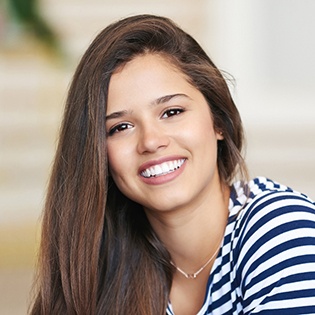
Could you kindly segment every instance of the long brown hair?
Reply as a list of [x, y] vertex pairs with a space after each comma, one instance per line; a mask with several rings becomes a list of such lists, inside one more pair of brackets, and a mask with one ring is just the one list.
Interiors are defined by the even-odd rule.
[[203, 93], [211, 109], [215, 129], [223, 133], [224, 139], [218, 143], [218, 167], [221, 181], [229, 185], [238, 170], [247, 172], [240, 153], [242, 148], [243, 134], [241, 120], [230, 94], [225, 80], [220, 72], [195, 40], [167, 18], [149, 15], [137, 15], [117, 22], [104, 29], [96, 38], [87, 50], [78, 66], [69, 90], [59, 141], [47, 195], [42, 226], [42, 233], [36, 298], [31, 308], [31, 314], [114, 314], [165, 314], [172, 281], [173, 267], [170, 263], [170, 255], [152, 229], [140, 205], [123, 196], [109, 175], [108, 169], [106, 145], [105, 118], [109, 80], [115, 70], [138, 55], [149, 53], [161, 54], [167, 58], [185, 74], [190, 83]]

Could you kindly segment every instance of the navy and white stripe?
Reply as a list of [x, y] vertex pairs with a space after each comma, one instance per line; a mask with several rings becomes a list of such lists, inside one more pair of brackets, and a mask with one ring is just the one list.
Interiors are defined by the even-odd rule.
[[[204, 305], [197, 315], [252, 314], [275, 314], [280, 315], [315, 314], [315, 203], [304, 195], [294, 191], [287, 187], [262, 177], [258, 177], [248, 183], [249, 193], [245, 193], [240, 182], [235, 183], [232, 188], [229, 207], [230, 212], [223, 243], [210, 273]], [[170, 304], [167, 309], [167, 315], [174, 315]]]

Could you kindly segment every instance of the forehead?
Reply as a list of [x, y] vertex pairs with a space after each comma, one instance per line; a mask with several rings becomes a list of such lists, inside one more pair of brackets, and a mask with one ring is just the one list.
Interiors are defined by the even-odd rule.
[[145, 103], [151, 102], [165, 95], [182, 94], [189, 94], [196, 90], [188, 81], [186, 77], [174, 64], [169, 61], [169, 59], [157, 54], [147, 54], [136, 57], [114, 72], [110, 80], [108, 92], [108, 107], [112, 107], [114, 105], [124, 105], [138, 102]]
[[121, 92], [121, 89], [128, 88], [132, 89], [151, 86], [155, 84], [155, 88], [158, 88], [163, 83], [169, 85], [170, 87], [179, 83], [183, 83], [187, 84], [189, 80], [179, 68], [175, 66], [174, 62], [171, 62], [171, 59], [159, 54], [145, 54], [137, 56], [130, 61], [119, 67], [111, 76], [109, 84], [109, 94], [114, 91], [117, 92]]

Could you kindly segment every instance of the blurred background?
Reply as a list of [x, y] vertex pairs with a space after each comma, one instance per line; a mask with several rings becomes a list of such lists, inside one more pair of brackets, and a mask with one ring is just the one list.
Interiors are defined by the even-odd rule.
[[169, 16], [196, 38], [209, 54], [219, 68], [231, 74], [236, 79], [231, 89], [244, 121], [247, 139], [247, 149], [246, 156], [252, 176], [263, 175], [286, 184], [315, 198], [315, 36], [315, 0], [256, 0], [231, 1], [227, 0], [132, 0], [1, 0], [0, 5], [0, 315], [26, 314], [39, 238], [40, 217], [49, 173], [54, 153], [64, 102], [71, 77], [82, 54], [99, 31], [111, 22], [123, 17], [140, 13], [150, 13]]

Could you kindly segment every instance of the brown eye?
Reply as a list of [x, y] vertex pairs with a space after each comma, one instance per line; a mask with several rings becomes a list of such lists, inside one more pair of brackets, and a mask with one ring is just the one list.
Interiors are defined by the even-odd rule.
[[171, 108], [173, 109], [169, 109], [164, 112], [162, 116], [162, 118], [169, 118], [169, 117], [178, 115], [182, 113], [183, 111], [184, 113], [184, 110], [180, 108]]
[[118, 133], [128, 129], [132, 127], [132, 125], [127, 123], [123, 123], [119, 124], [113, 127], [109, 130], [108, 135], [111, 136], [116, 133]]

